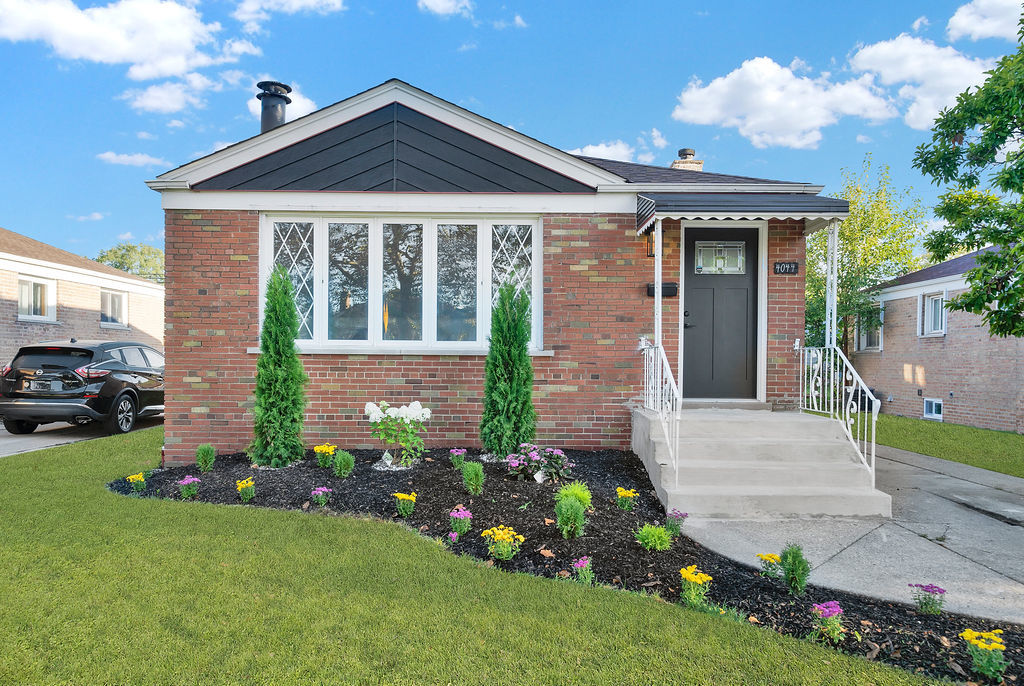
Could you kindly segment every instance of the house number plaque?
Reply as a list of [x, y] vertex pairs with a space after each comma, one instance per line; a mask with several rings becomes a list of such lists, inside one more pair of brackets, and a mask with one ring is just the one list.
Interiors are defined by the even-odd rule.
[[774, 274], [779, 275], [794, 275], [798, 274], [798, 262], [774, 262]]

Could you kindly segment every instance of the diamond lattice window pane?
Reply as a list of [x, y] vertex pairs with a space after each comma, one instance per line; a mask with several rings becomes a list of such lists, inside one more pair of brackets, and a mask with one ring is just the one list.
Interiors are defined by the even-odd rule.
[[314, 267], [313, 246], [313, 222], [274, 222], [274, 264], [283, 266], [290, 275], [294, 290], [296, 308], [299, 319], [298, 339], [312, 339], [314, 327], [313, 302]]
[[518, 290], [525, 293], [529, 299], [532, 294], [533, 264], [532, 259], [532, 225], [497, 224], [492, 226], [492, 303], [496, 303], [499, 288], [506, 283], [513, 283]]

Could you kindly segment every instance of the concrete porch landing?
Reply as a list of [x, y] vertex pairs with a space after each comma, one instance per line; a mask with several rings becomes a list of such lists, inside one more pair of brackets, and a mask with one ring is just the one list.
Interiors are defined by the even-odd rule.
[[668, 444], [656, 414], [642, 409], [633, 410], [632, 449], [644, 462], [658, 496], [667, 510], [675, 508], [697, 516], [720, 518], [783, 518], [813, 516], [891, 516], [891, 496], [872, 488], [869, 471], [862, 465], [837, 421], [801, 413], [700, 407], [679, 411], [679, 477], [669, 462]]

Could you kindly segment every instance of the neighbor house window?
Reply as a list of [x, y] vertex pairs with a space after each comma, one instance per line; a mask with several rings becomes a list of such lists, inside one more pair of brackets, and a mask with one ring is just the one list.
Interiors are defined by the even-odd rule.
[[880, 309], [879, 314], [880, 323], [876, 323], [872, 322], [866, 323], [862, 321], [858, 322], [857, 331], [857, 351], [881, 351], [884, 322], [884, 309]]
[[20, 320], [52, 322], [56, 320], [56, 281], [31, 277], [19, 277], [18, 284], [18, 316]]
[[100, 296], [101, 301], [100, 314], [100, 322], [102, 327], [109, 327], [114, 328], [127, 326], [127, 319], [125, 315], [125, 294], [121, 292], [102, 290]]
[[924, 398], [924, 403], [923, 418], [942, 421], [943, 417], [943, 401], [939, 399]]
[[922, 334], [926, 336], [944, 335], [946, 331], [945, 300], [944, 295], [940, 293], [924, 295], [923, 297]]
[[475, 218], [383, 217], [363, 219], [322, 217], [285, 219], [268, 217], [264, 220], [263, 249], [265, 275], [275, 265], [282, 265], [292, 278], [300, 320], [300, 350], [369, 349], [486, 349], [490, 312], [501, 284], [512, 283], [531, 300], [533, 317], [531, 324], [534, 348], [540, 348], [540, 309], [536, 222]]

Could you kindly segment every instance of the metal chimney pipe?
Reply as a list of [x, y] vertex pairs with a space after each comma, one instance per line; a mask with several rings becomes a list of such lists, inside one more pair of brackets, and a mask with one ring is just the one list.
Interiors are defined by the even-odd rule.
[[262, 81], [256, 84], [262, 91], [255, 96], [262, 102], [261, 119], [261, 134], [285, 124], [285, 106], [291, 103], [291, 99], [286, 95], [293, 90], [289, 85], [274, 81]]

